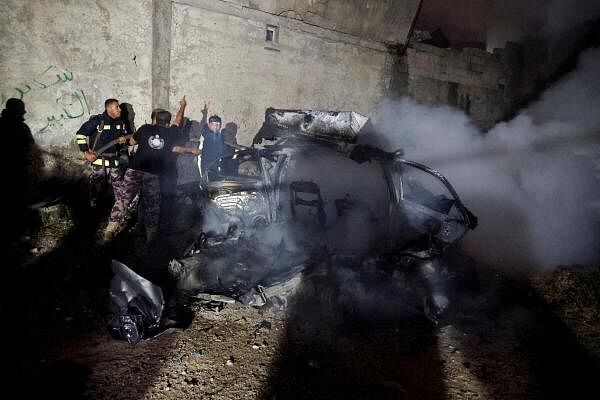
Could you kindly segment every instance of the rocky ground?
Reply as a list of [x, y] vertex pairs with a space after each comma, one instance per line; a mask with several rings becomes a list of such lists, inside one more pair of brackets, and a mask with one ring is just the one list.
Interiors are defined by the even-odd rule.
[[551, 271], [510, 274], [476, 265], [464, 285], [457, 284], [450, 293], [451, 306], [436, 325], [418, 311], [396, 315], [346, 311], [333, 307], [315, 312], [315, 302], [303, 295], [291, 300], [286, 310], [248, 308], [238, 304], [227, 304], [221, 309], [208, 308], [200, 302], [189, 302], [194, 317], [187, 328], [173, 329], [133, 345], [110, 337], [107, 327], [111, 314], [108, 291], [111, 278], [110, 259], [128, 260], [145, 251], [136, 232], [124, 233], [115, 244], [99, 245], [94, 236], [102, 224], [85, 216], [66, 202], [39, 210], [30, 230], [17, 240], [6, 265], [2, 302], [3, 390], [15, 390], [19, 398], [57, 395], [61, 398], [119, 399], [472, 399], [593, 399], [600, 397], [600, 269], [563, 266]]

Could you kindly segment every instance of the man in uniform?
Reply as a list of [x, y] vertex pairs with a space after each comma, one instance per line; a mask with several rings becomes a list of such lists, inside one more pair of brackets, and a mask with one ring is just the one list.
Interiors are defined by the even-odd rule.
[[[121, 146], [126, 143], [126, 132], [125, 125], [121, 118], [121, 110], [118, 100], [110, 98], [105, 101], [105, 111], [101, 114], [95, 115], [82, 125], [76, 135], [76, 142], [85, 159], [91, 163], [92, 170], [89, 177], [90, 197], [90, 204], [93, 209], [97, 208], [99, 200], [105, 189], [107, 182], [112, 188], [115, 201], [120, 199], [123, 195], [122, 178], [119, 168], [119, 153]], [[109, 218], [107, 229], [115, 231], [119, 228], [112, 214]]]
[[[186, 147], [175, 145], [179, 135], [179, 126], [170, 126], [171, 114], [167, 111], [158, 111], [156, 115], [156, 125], [144, 125], [136, 132], [130, 140], [130, 144], [139, 146], [124, 176], [124, 196], [116, 200], [110, 215], [119, 224], [124, 222], [127, 208], [129, 204], [139, 191], [144, 205], [144, 220], [147, 242], [151, 242], [156, 235], [159, 221], [161, 194], [159, 176], [164, 170], [168, 156], [172, 153], [191, 153], [197, 155], [200, 151], [195, 147]], [[110, 232], [104, 238], [109, 239]]]
[[[164, 217], [167, 213], [171, 202], [169, 200], [175, 191], [174, 186], [176, 178], [173, 171], [175, 169], [173, 160], [171, 163], [168, 156], [166, 161], [159, 176], [162, 208], [161, 213]], [[174, 123], [171, 126], [175, 125], [181, 128], [183, 121], [187, 102], [184, 95], [179, 102], [180, 107], [176, 114]], [[148, 126], [157, 126], [157, 115], [167, 110], [160, 108], [154, 108], [150, 114], [151, 122], [152, 123], [143, 125], [139, 130], [144, 130], [148, 129]], [[143, 222], [146, 213], [144, 209], [145, 203], [143, 196], [140, 196], [140, 200], [137, 207], [138, 215], [138, 223]], [[134, 141], [130, 141], [130, 145], [134, 145]], [[173, 133], [173, 135], [179, 135], [179, 133]], [[170, 138], [170, 140], [175, 140], [175, 138]]]

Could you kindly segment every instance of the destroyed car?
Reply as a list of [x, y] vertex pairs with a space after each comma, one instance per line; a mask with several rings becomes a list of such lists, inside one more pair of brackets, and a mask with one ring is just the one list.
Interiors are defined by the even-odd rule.
[[[438, 250], [457, 242], [478, 223], [476, 219], [463, 204], [455, 190], [441, 173], [422, 164], [404, 159], [402, 150], [388, 152], [360, 141], [361, 135], [368, 135], [371, 128], [369, 118], [354, 112], [283, 110], [269, 109], [262, 127], [254, 139], [253, 147], [235, 151], [212, 165], [217, 179], [203, 181], [202, 186], [209, 194], [215, 220], [206, 221], [208, 228], [218, 228], [210, 223], [221, 223], [241, 229], [253, 229], [284, 221], [295, 222], [303, 218], [306, 226], [313, 222], [315, 231], [332, 229], [349, 215], [360, 210], [370, 216], [361, 229], [376, 228], [375, 232], [386, 237], [380, 243], [396, 249], [426, 235]], [[254, 146], [265, 141], [272, 142], [259, 148]], [[376, 194], [369, 191], [379, 190]]]
[[[342, 295], [344, 290], [360, 282], [361, 291], [376, 296], [385, 294], [386, 300], [411, 301], [433, 321], [449, 302], [439, 282], [439, 274], [445, 267], [440, 261], [447, 250], [458, 244], [465, 234], [477, 226], [477, 219], [465, 206], [452, 186], [440, 172], [419, 163], [405, 159], [401, 149], [390, 152], [375, 146], [370, 138], [375, 132], [369, 118], [352, 111], [324, 111], [268, 109], [263, 124], [249, 148], [237, 148], [210, 166], [211, 173], [202, 178], [201, 187], [207, 196], [202, 204], [202, 233], [178, 258], [171, 261], [168, 268], [177, 283], [177, 289], [207, 305], [222, 306], [225, 298], [255, 307], [271, 306], [287, 308], [291, 299], [306, 296], [323, 299], [319, 307], [326, 309], [340, 299], [347, 302], [353, 295]], [[347, 307], [356, 311], [357, 304]]]
[[204, 228], [201, 237], [180, 260], [172, 262], [171, 268], [180, 273], [180, 288], [231, 296], [247, 304], [262, 305], [269, 302], [268, 287], [283, 285], [306, 270], [307, 266], [331, 261], [331, 256], [356, 264], [371, 262], [385, 264], [385, 269], [406, 269], [408, 265], [439, 259], [446, 249], [458, 243], [463, 236], [477, 225], [477, 219], [465, 206], [452, 186], [441, 173], [422, 164], [405, 159], [402, 150], [387, 152], [362, 139], [373, 133], [373, 126], [368, 118], [355, 112], [268, 109], [262, 127], [254, 138], [253, 147], [235, 150], [210, 166], [218, 179], [202, 180], [202, 187], [208, 194], [209, 200], [204, 210]]

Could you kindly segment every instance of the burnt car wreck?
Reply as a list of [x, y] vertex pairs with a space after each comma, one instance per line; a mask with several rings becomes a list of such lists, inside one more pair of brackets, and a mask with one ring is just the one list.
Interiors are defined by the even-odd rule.
[[254, 307], [271, 306], [284, 309], [297, 297], [312, 297], [325, 310], [334, 302], [343, 302], [345, 310], [360, 311], [365, 303], [344, 292], [350, 287], [349, 282], [360, 282], [361, 292], [372, 300], [384, 297], [405, 305], [390, 312], [419, 311], [434, 322], [449, 302], [443, 291], [442, 278], [448, 267], [441, 261], [448, 250], [455, 247], [468, 231], [476, 227], [477, 219], [465, 206], [452, 186], [441, 173], [422, 164], [405, 159], [402, 150], [387, 152], [373, 145], [367, 140], [374, 130], [368, 118], [354, 112], [315, 111], [268, 109], [262, 126], [254, 139], [252, 147], [235, 149], [210, 167], [212, 180], [203, 177], [201, 187], [205, 196], [202, 205], [202, 233], [167, 267], [176, 281], [176, 290], [208, 305], [222, 304], [227, 298]]

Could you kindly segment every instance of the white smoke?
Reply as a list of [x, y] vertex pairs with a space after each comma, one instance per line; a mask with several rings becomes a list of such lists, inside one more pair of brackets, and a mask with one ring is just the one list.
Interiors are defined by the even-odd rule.
[[[387, 189], [385, 180], [378, 164], [370, 163], [359, 164], [331, 150], [315, 148], [309, 152], [297, 154], [294, 164], [287, 169], [286, 184], [301, 180], [314, 182], [319, 188], [326, 217], [324, 236], [318, 237], [312, 233], [314, 240], [322, 244], [326, 243], [333, 252], [340, 252], [363, 253], [370, 248], [377, 233], [379, 224], [384, 220], [387, 203]], [[336, 203], [344, 199], [352, 204], [352, 211], [339, 216]], [[301, 207], [296, 207], [296, 215], [300, 215]], [[314, 214], [316, 209], [307, 209]], [[302, 196], [309, 200], [313, 197]]]
[[456, 188], [463, 201], [479, 218], [479, 227], [465, 238], [465, 250], [482, 260], [500, 266], [538, 266], [549, 267], [565, 264], [592, 264], [600, 261], [599, 236], [600, 217], [599, 213], [600, 185], [598, 178], [598, 161], [600, 157], [600, 116], [598, 102], [600, 95], [600, 49], [591, 49], [581, 55], [578, 68], [544, 93], [540, 100], [509, 122], [499, 124], [486, 134], [479, 131], [461, 111], [447, 107], [427, 107], [406, 99], [384, 102], [373, 120], [392, 148], [404, 148], [407, 159], [416, 160], [440, 170]]

